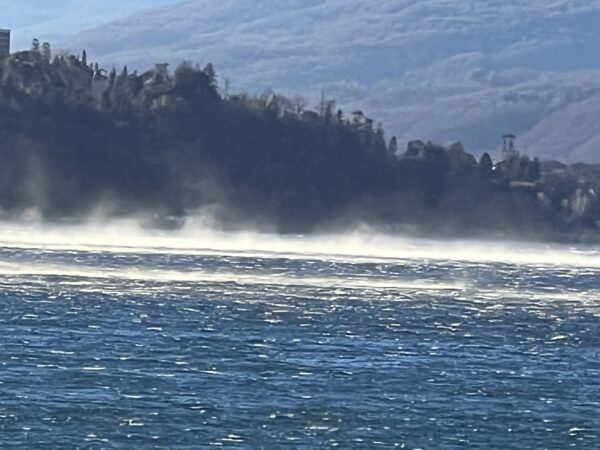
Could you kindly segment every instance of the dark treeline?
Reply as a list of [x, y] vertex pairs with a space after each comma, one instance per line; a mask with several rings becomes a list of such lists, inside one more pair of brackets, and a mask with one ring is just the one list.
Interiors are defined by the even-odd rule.
[[49, 45], [35, 42], [31, 51], [16, 53], [0, 63], [0, 206], [6, 217], [34, 208], [50, 220], [84, 217], [100, 205], [110, 205], [110, 215], [145, 214], [159, 218], [208, 211], [228, 227], [275, 225], [282, 232], [304, 232], [347, 224], [356, 220], [394, 227], [410, 227], [427, 232], [476, 234], [496, 232], [539, 236], [566, 232], [595, 233], [600, 214], [597, 196], [598, 172], [594, 166], [567, 166], [519, 157], [494, 165], [487, 153], [478, 161], [458, 144], [446, 148], [417, 140], [400, 152], [395, 138], [387, 140], [382, 129], [360, 111], [346, 115], [325, 97], [315, 109], [308, 109], [303, 101], [269, 93], [257, 97], [220, 91], [212, 64], [201, 69], [185, 62], [169, 74], [165, 65], [142, 74], [102, 70], [83, 56], [52, 56]]

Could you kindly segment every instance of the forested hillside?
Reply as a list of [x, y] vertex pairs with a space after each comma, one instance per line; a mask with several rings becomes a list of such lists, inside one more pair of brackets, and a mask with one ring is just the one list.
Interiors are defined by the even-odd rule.
[[16, 53], [2, 63], [0, 70], [0, 204], [6, 218], [34, 208], [49, 220], [84, 217], [101, 207], [109, 215], [143, 214], [161, 219], [201, 213], [211, 214], [223, 227], [272, 227], [283, 232], [309, 232], [359, 221], [428, 233], [478, 234], [495, 233], [543, 236], [569, 232], [595, 234], [599, 212], [597, 172], [593, 166], [568, 166], [545, 164], [522, 156], [494, 165], [486, 153], [479, 162], [458, 143], [448, 148], [418, 141], [411, 142], [405, 151], [362, 111], [344, 112], [336, 108], [335, 101], [324, 98], [312, 109], [299, 99], [289, 99], [270, 92], [260, 96], [230, 93], [210, 63], [202, 69], [186, 62], [170, 72], [165, 66], [140, 74], [123, 70], [107, 72], [87, 60], [87, 56], [52, 56], [49, 45], [35, 42], [31, 51]]

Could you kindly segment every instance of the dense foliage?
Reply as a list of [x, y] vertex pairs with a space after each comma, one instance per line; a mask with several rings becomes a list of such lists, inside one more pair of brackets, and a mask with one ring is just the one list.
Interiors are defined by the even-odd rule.
[[405, 153], [399, 153], [396, 139], [386, 140], [383, 130], [359, 110], [347, 116], [325, 97], [314, 110], [307, 109], [302, 99], [291, 100], [272, 93], [255, 96], [220, 91], [212, 64], [202, 69], [183, 63], [171, 75], [163, 65], [143, 74], [107, 72], [88, 62], [86, 55], [51, 57], [49, 45], [35, 42], [31, 51], [13, 54], [0, 64], [0, 205], [6, 216], [34, 209], [49, 219], [82, 217], [101, 206], [110, 214], [144, 213], [160, 218], [207, 211], [227, 227], [274, 225], [279, 231], [312, 231], [316, 228], [343, 225], [357, 220], [395, 227], [413, 227], [429, 232], [474, 233], [491, 232], [532, 233], [595, 230], [600, 217], [593, 176], [580, 176], [583, 172], [598, 173], [590, 166], [547, 165], [523, 156], [494, 165], [487, 153], [478, 161], [458, 144], [447, 148], [418, 141], [410, 143]]

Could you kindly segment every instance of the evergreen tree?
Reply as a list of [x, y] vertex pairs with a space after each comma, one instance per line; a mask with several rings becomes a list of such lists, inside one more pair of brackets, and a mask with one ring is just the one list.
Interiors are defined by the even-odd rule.
[[45, 60], [49, 62], [50, 62], [52, 57], [51, 52], [51, 47], [49, 43], [48, 42], [44, 42], [42, 45], [42, 55], [44, 59]]
[[217, 79], [216, 72], [212, 63], [209, 62], [205, 67], [204, 66], [203, 72], [207, 75], [210, 82], [211, 86], [216, 86], [217, 84]]
[[537, 181], [541, 179], [541, 166], [540, 161], [538, 157], [535, 157], [531, 162], [528, 169], [528, 177], [530, 181]]
[[491, 176], [491, 175], [493, 171], [493, 163], [491, 158], [488, 152], [484, 153], [480, 159], [479, 163], [479, 167], [480, 173], [484, 175], [485, 176]]
[[391, 155], [396, 155], [398, 151], [398, 145], [396, 136], [393, 136], [390, 141], [388, 145], [388, 153]]

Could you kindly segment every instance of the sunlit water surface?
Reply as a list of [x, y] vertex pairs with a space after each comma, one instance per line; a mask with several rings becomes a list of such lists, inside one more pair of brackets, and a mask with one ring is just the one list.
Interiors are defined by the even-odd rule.
[[296, 238], [287, 248], [279, 238], [236, 238], [218, 234], [202, 240], [147, 234], [141, 242], [124, 233], [115, 234], [102, 245], [100, 231], [86, 235], [66, 232], [45, 234], [13, 229], [0, 236], [0, 325], [0, 448], [64, 448], [391, 449], [533, 449], [600, 448], [600, 256], [594, 251], [536, 246], [526, 248], [377, 240], [352, 237], [310, 241]]

